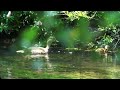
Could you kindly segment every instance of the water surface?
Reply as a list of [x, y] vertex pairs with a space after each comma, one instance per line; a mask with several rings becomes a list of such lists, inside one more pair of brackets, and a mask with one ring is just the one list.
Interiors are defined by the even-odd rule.
[[47, 55], [36, 55], [18, 54], [5, 54], [0, 55], [0, 77], [4, 79], [119, 79], [120, 77], [120, 63], [119, 54], [107, 55], [108, 56], [102, 55], [98, 55], [97, 53], [91, 52], [61, 52], [63, 53], [57, 52], [53, 52], [55, 53], [50, 53]]

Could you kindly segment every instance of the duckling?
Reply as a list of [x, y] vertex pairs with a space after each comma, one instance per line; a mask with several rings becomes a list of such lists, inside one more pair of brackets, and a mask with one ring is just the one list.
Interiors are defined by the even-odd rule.
[[105, 44], [105, 48], [99, 48], [94, 51], [101, 53], [99, 54], [104, 54], [108, 52], [108, 47], [110, 46], [106, 45]]

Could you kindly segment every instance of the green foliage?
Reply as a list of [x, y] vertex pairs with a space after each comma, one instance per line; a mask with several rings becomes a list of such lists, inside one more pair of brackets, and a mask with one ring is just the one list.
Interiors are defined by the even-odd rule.
[[0, 23], [1, 23], [0, 28], [1, 33], [3, 30], [7, 33], [9, 33], [15, 30], [15, 31], [19, 31], [20, 30], [28, 25], [33, 24], [33, 22], [35, 18], [36, 14], [34, 13], [32, 12], [34, 11], [14, 11], [10, 12], [12, 13], [10, 17], [9, 18], [6, 16], [8, 12], [7, 11], [3, 12], [5, 11], [1, 12]]
[[[66, 22], [68, 22], [68, 25], [66, 25], [65, 29], [62, 30], [62, 33], [57, 33], [61, 35], [59, 37], [62, 42], [68, 47], [74, 48], [73, 47], [77, 44], [82, 42], [87, 43], [91, 40], [91, 34], [88, 29], [89, 24], [89, 20], [87, 20], [91, 17], [87, 16], [87, 12], [85, 11], [86, 12], [80, 11], [71, 11], [73, 12], [64, 11], [65, 15], [69, 16], [66, 18]], [[75, 23], [74, 22], [76, 23], [73, 25], [69, 24], [71, 23]]]
[[76, 19], [78, 19], [78, 20], [82, 17], [86, 18], [90, 18], [87, 16], [87, 11], [71, 11], [73, 12], [64, 11], [64, 13], [68, 16], [67, 20], [68, 18], [71, 22], [72, 21]]
[[105, 45], [106, 43], [106, 45], [110, 43], [112, 43], [113, 39], [109, 36], [105, 36], [107, 37], [103, 37], [103, 41]]
[[[113, 47], [117, 47], [115, 46], [119, 45], [119, 41], [120, 37], [119, 35], [120, 31], [119, 32], [120, 22], [120, 18], [119, 20], [120, 16], [120, 12], [118, 11], [100, 11], [96, 13], [96, 15], [90, 22], [92, 21], [91, 27], [96, 26], [97, 30], [95, 31], [102, 33], [98, 35], [97, 38], [94, 39], [97, 44], [95, 45], [106, 45], [104, 44], [111, 45]], [[97, 40], [95, 39], [100, 38]], [[94, 26], [93, 24], [94, 21]]]
[[115, 26], [120, 24], [120, 18], [119, 20], [120, 16], [120, 13], [116, 11], [108, 11], [110, 12], [105, 12], [103, 15], [103, 20], [101, 21], [101, 25], [104, 26], [108, 27]]
[[[27, 38], [30, 43], [32, 43], [37, 40], [37, 42], [41, 41], [44, 45], [49, 36], [55, 36], [57, 40], [67, 47], [75, 47], [75, 49], [77, 45], [81, 46], [82, 42], [84, 44], [83, 46], [90, 45], [90, 47], [97, 46], [99, 46], [107, 44], [115, 47], [119, 45], [120, 35], [120, 12], [118, 11], [12, 11], [11, 15], [9, 18], [7, 17], [8, 11], [1, 11], [0, 14], [0, 24], [1, 22], [0, 28], [0, 32], [6, 31], [5, 32], [8, 34], [12, 33], [16, 31], [20, 34], [17, 35], [21, 35], [22, 39], [25, 38]], [[60, 18], [58, 12], [62, 12], [64, 16], [65, 17]], [[93, 28], [91, 29], [93, 30], [89, 30], [89, 27]], [[32, 30], [33, 27], [38, 29], [36, 29]], [[29, 27], [31, 27], [27, 30], [25, 29]], [[96, 28], [96, 30], [92, 29], [95, 28]]]
[[34, 43], [36, 39], [37, 38], [38, 28], [33, 26], [34, 27], [29, 27], [25, 29], [25, 30], [22, 34], [20, 38], [21, 38], [21, 45], [22, 47], [25, 46], [23, 47], [28, 47], [32, 45], [32, 43]]

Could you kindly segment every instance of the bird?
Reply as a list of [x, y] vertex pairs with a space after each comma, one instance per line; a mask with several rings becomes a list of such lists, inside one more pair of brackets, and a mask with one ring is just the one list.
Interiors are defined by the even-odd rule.
[[47, 41], [47, 44], [45, 48], [44, 47], [40, 47], [39, 46], [37, 47], [33, 47], [28, 49], [31, 49], [31, 53], [34, 54], [47, 54], [50, 47], [52, 43], [55, 39], [53, 36], [50, 36]]
[[[44, 47], [40, 47], [36, 45], [28, 48], [27, 51], [27, 52], [30, 51], [32, 55], [33, 54], [47, 54], [50, 47], [53, 41], [55, 41], [55, 37], [51, 36], [50, 36], [47, 41], [47, 44], [45, 48]], [[24, 50], [17, 50], [19, 51], [15, 51], [18, 53], [24, 53]]]
[[106, 45], [105, 46], [104, 48], [97, 48], [95, 51], [101, 54], [109, 53], [108, 52], [108, 47], [110, 46]]

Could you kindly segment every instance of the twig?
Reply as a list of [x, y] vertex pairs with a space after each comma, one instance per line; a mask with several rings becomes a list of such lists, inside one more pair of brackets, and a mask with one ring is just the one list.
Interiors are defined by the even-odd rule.
[[96, 15], [97, 11], [95, 11], [95, 13], [90, 17], [88, 18], [91, 19]]
[[118, 40], [114, 46], [113, 50], [115, 50], [116, 47], [120, 40], [119, 38]]

